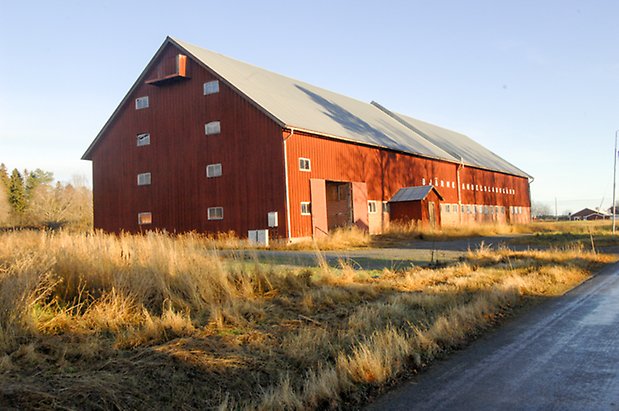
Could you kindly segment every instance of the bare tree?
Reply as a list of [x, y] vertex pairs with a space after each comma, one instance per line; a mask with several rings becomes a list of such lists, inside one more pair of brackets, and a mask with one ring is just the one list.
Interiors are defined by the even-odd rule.
[[92, 225], [92, 207], [91, 192], [87, 187], [83, 186], [76, 187], [70, 184], [64, 185], [58, 181], [54, 186], [47, 184], [40, 184], [33, 190], [28, 210], [30, 221], [35, 224], [44, 224], [50, 226], [62, 226], [68, 224], [74, 225], [80, 228], [86, 228]]
[[532, 217], [534, 217], [553, 216], [554, 214], [550, 206], [541, 202], [533, 201], [531, 207], [531, 213]]

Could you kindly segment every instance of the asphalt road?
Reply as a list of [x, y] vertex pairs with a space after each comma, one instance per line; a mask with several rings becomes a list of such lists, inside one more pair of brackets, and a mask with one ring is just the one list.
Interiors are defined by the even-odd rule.
[[368, 410], [619, 410], [619, 263], [606, 268], [595, 277], [562, 297], [545, 302], [524, 315], [512, 321], [444, 361], [436, 364], [413, 381], [408, 382], [369, 405]]
[[[423, 266], [440, 263], [448, 263], [453, 262], [464, 256], [468, 250], [475, 250], [481, 246], [490, 247], [500, 247], [514, 237], [475, 237], [445, 241], [415, 240], [401, 242], [389, 247], [374, 248], [370, 247], [350, 250], [326, 251], [320, 252], [330, 266], [339, 267], [342, 261], [358, 269], [406, 269], [412, 265]], [[298, 250], [228, 250], [220, 252], [223, 256], [250, 259], [255, 258], [265, 263], [284, 264], [302, 266], [315, 266], [319, 263], [316, 251]], [[529, 246], [509, 246], [513, 249], [525, 249]]]

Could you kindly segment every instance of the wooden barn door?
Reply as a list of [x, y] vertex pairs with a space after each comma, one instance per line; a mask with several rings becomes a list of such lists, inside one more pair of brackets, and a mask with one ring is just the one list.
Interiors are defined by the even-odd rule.
[[326, 185], [324, 179], [310, 179], [311, 203], [312, 225], [313, 238], [317, 238], [328, 236], [327, 200], [326, 197]]
[[363, 230], [369, 230], [368, 205], [367, 186], [365, 182], [352, 182], [352, 204], [353, 218], [352, 220], [354, 225]]
[[436, 225], [435, 202], [431, 201], [429, 202], [428, 202], [429, 222], [431, 227], [434, 228]]

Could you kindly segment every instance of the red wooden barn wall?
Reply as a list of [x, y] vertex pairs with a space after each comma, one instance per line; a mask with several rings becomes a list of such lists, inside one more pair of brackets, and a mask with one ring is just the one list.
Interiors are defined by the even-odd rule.
[[[424, 158], [412, 155], [343, 142], [296, 131], [287, 141], [287, 155], [289, 171], [290, 202], [292, 237], [312, 236], [312, 217], [300, 214], [300, 202], [311, 200], [309, 179], [321, 179], [337, 181], [365, 182], [367, 186], [367, 200], [387, 201], [402, 187], [434, 184], [444, 199], [443, 203], [458, 204], [457, 175], [458, 165], [443, 161]], [[461, 190], [461, 204], [480, 204], [504, 206], [517, 206], [525, 208], [520, 221], [527, 222], [529, 218], [528, 210], [530, 205], [528, 180], [526, 178], [466, 166], [460, 170], [460, 180], [467, 188]], [[298, 157], [311, 159], [311, 172], [299, 171]], [[514, 190], [514, 194], [484, 191], [482, 187], [499, 187]], [[282, 135], [287, 138], [289, 131], [285, 130]], [[518, 221], [512, 217], [512, 222]]]
[[[144, 229], [164, 229], [174, 233], [194, 230], [212, 232], [234, 230], [245, 237], [248, 229], [267, 228], [267, 212], [278, 211], [280, 226], [276, 234], [285, 237], [285, 187], [282, 133], [281, 127], [220, 81], [220, 93], [203, 96], [203, 83], [217, 77], [188, 58], [188, 75], [192, 78], [159, 87], [142, 83], [130, 96], [92, 153], [93, 173], [95, 227], [114, 232], [122, 230], [134, 232]], [[169, 44], [145, 79], [159, 78], [174, 71], [175, 57], [180, 51]], [[224, 175], [216, 178], [206, 178], [206, 165], [221, 162]], [[205, 122], [221, 120], [221, 135], [205, 136]], [[207, 220], [207, 207], [224, 206], [224, 220]], [[153, 224], [139, 227], [136, 214], [146, 211], [153, 212]], [[152, 185], [137, 187], [137, 173], [152, 172]], [[136, 147], [136, 134], [144, 132], [151, 133], [151, 145]], [[135, 111], [135, 97], [149, 96], [150, 108]]]

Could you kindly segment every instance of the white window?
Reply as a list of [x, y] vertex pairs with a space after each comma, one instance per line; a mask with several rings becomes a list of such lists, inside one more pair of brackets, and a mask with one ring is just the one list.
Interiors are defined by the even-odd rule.
[[451, 210], [450, 204], [446, 204], [445, 206], [445, 210], [448, 214], [449, 213], [451, 212], [450, 208]]
[[144, 97], [140, 97], [135, 100], [135, 106], [136, 110], [148, 108], [149, 106], [149, 97], [147, 96], [142, 96]]
[[310, 159], [306, 158], [299, 158], [299, 170], [304, 171], [311, 171], [311, 163]]
[[149, 185], [151, 184], [151, 173], [149, 172], [145, 173], [141, 173], [137, 175], [137, 182], [138, 186]]
[[278, 212], [276, 211], [272, 211], [274, 212], [268, 212], [267, 217], [268, 227], [272, 228], [273, 227], [278, 227]]
[[206, 176], [209, 178], [222, 176], [222, 167], [221, 163], [216, 163], [218, 164], [213, 164], [207, 165], [206, 170]]
[[150, 212], [142, 212], [138, 213], [138, 224], [140, 225], [151, 224], [152, 222], [152, 213]]
[[224, 212], [223, 207], [209, 207], [207, 211], [208, 213], [208, 220], [222, 220], [223, 218]]
[[377, 206], [376, 201], [370, 200], [368, 202], [368, 212], [371, 213], [376, 213], [377, 211]]
[[390, 206], [388, 202], [386, 201], [385, 200], [382, 204], [383, 208], [382, 210], [385, 214], [386, 213], [390, 212]]
[[205, 134], [207, 135], [211, 135], [218, 134], [221, 132], [221, 128], [220, 121], [212, 121], [210, 122], [205, 124]]
[[471, 206], [469, 205], [467, 205], [467, 214], [471, 214]]
[[311, 203], [309, 202], [301, 202], [301, 215], [311, 215]]
[[148, 133], [141, 133], [136, 136], [137, 147], [138, 146], [143, 146], [150, 145], [150, 134]]
[[215, 94], [219, 92], [219, 83], [218, 79], [213, 81], [205, 82], [203, 86], [203, 94], [206, 95]]

